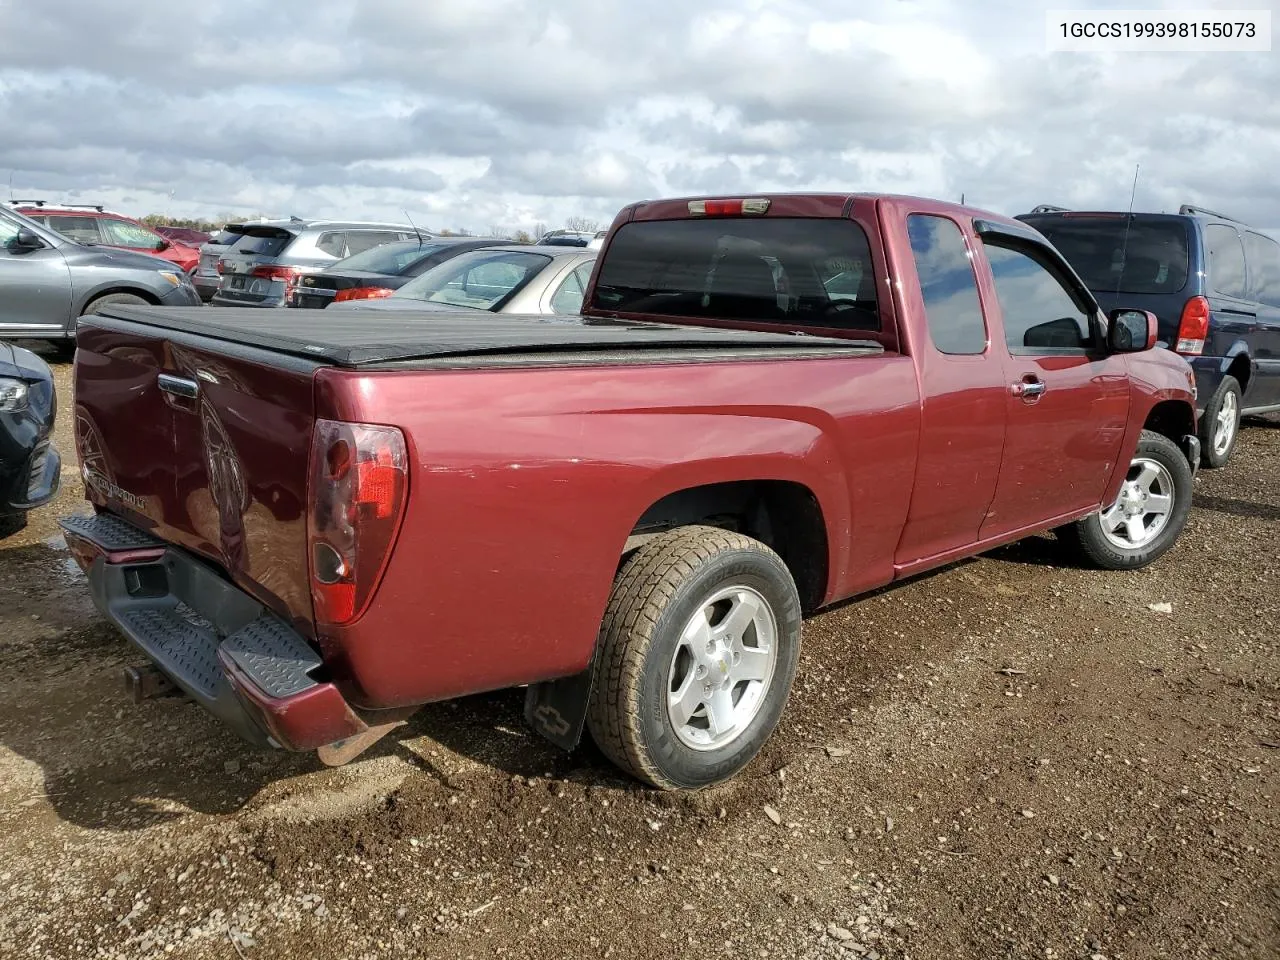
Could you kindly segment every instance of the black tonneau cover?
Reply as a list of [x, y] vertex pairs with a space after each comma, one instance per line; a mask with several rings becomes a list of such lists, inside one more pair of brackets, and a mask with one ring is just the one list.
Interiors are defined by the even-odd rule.
[[100, 316], [252, 346], [349, 367], [422, 359], [533, 352], [651, 350], [679, 347], [730, 348], [807, 347], [865, 353], [881, 353], [882, 348], [877, 342], [598, 318], [507, 315], [479, 311], [419, 312], [364, 310], [327, 311], [251, 308], [173, 307], [113, 305], [103, 308]]

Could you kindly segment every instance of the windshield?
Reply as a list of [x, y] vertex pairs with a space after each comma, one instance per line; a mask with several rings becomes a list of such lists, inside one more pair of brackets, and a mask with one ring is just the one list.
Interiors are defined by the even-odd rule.
[[552, 258], [544, 255], [513, 251], [478, 250], [454, 258], [427, 271], [394, 293], [393, 298], [414, 299], [484, 310], [497, 311], [552, 262]]
[[329, 270], [333, 272], [348, 270], [394, 275], [398, 275], [412, 264], [425, 257], [444, 250], [452, 244], [438, 243], [422, 243], [415, 240], [380, 245], [353, 255], [333, 265]]
[[848, 219], [773, 218], [641, 221], [625, 224], [614, 235], [608, 255], [601, 262], [592, 306], [599, 310], [702, 318], [731, 319], [783, 325], [876, 331], [880, 329], [875, 280], [868, 241], [861, 227]]
[[1126, 215], [1102, 216], [1053, 216], [1022, 218], [1046, 236], [1063, 255], [1088, 287], [1096, 293], [1168, 294], [1182, 291], [1188, 279], [1188, 230], [1180, 219], [1136, 216], [1130, 220]]

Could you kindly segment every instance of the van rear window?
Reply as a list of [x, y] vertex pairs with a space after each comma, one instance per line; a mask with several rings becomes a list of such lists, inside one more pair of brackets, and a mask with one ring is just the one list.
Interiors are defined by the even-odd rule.
[[1179, 219], [1136, 216], [1091, 217], [1043, 216], [1020, 217], [1045, 235], [1063, 255], [1088, 287], [1096, 293], [1171, 294], [1183, 290], [1188, 280], [1189, 244], [1187, 225]]
[[632, 222], [619, 227], [600, 266], [592, 304], [596, 310], [695, 318], [739, 320], [780, 325], [879, 331], [880, 323], [876, 300], [875, 277], [867, 236], [858, 224], [845, 219], [751, 218], [746, 217]]

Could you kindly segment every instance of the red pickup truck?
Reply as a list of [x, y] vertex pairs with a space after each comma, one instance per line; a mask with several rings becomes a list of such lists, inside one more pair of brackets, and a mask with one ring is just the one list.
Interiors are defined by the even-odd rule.
[[[946, 203], [872, 195], [788, 195], [648, 201], [622, 209], [606, 238], [579, 317], [522, 317], [474, 311], [386, 315], [115, 307], [80, 321], [75, 369], [77, 449], [94, 514], [62, 524], [100, 608], [167, 678], [252, 741], [346, 760], [422, 703], [526, 684], [526, 714], [538, 732], [571, 749], [586, 726], [607, 755], [636, 777], [663, 788], [697, 788], [729, 777], [749, 761], [778, 722], [796, 669], [803, 612], [1041, 531], [1053, 530], [1087, 562], [1112, 569], [1139, 568], [1168, 550], [1186, 522], [1197, 453], [1193, 378], [1185, 361], [1155, 345], [1155, 317], [1135, 310], [1102, 315], [1085, 286], [1041, 235], [1021, 222]], [[519, 287], [520, 272], [495, 270], [484, 282]]]

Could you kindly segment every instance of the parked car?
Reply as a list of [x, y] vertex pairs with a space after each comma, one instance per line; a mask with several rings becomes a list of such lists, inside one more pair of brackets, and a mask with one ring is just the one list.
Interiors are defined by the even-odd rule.
[[504, 245], [469, 251], [436, 266], [403, 285], [387, 298], [355, 303], [335, 304], [332, 309], [371, 309], [409, 311], [467, 309], [506, 313], [569, 315], [578, 313], [597, 253], [583, 249], [538, 245]]
[[181, 306], [200, 303], [188, 275], [165, 260], [104, 246], [81, 244], [13, 210], [0, 206], [0, 338], [35, 338], [53, 341], [64, 347], [74, 347], [75, 322], [82, 314], [92, 314], [112, 304], [159, 304]]
[[587, 247], [590, 243], [594, 236], [592, 233], [565, 229], [549, 231], [538, 240], [539, 244], [543, 245], [558, 246]]
[[608, 234], [608, 230], [599, 230], [587, 244], [587, 248], [593, 250], [598, 250], [602, 248], [604, 240]]
[[58, 492], [61, 469], [60, 455], [50, 440], [57, 412], [56, 393], [48, 364], [31, 351], [0, 341], [0, 537], [11, 535], [25, 526], [27, 512], [50, 501]]
[[203, 302], [208, 302], [218, 290], [222, 276], [219, 263], [221, 258], [242, 235], [242, 224], [229, 224], [214, 233], [199, 249], [199, 262], [192, 274], [192, 280]]
[[342, 259], [386, 243], [418, 237], [412, 226], [350, 221], [290, 219], [229, 225], [226, 229], [240, 234], [219, 257], [220, 285], [209, 301], [214, 306], [280, 307], [285, 305], [289, 284], [304, 275], [318, 272]]
[[508, 240], [492, 238], [439, 237], [390, 242], [353, 255], [317, 273], [302, 276], [291, 285], [286, 295], [287, 306], [298, 308], [326, 308], [334, 303], [389, 297], [395, 291], [432, 268], [458, 255], [480, 248], [510, 245]]
[[66, 204], [59, 207], [50, 205], [44, 201], [17, 201], [14, 207], [17, 211], [80, 243], [100, 245], [149, 254], [168, 261], [186, 272], [191, 272], [198, 262], [199, 253], [196, 247], [166, 238], [144, 224], [120, 214], [108, 211], [101, 205], [82, 205]]
[[211, 234], [197, 229], [177, 226], [163, 225], [157, 225], [154, 229], [159, 234], [167, 239], [195, 248], [199, 247], [210, 240]]
[[[588, 286], [582, 317], [362, 312], [343, 323], [282, 312], [223, 311], [212, 319], [188, 311], [116, 309], [81, 326], [76, 381], [77, 440], [95, 515], [62, 522], [98, 606], [167, 677], [248, 739], [347, 761], [421, 703], [528, 683], [525, 713], [541, 734], [571, 749], [586, 725], [606, 755], [638, 778], [663, 788], [698, 788], [730, 777], [753, 757], [778, 721], [797, 667], [802, 613], [1051, 528], [1090, 563], [1109, 569], [1140, 569], [1172, 547], [1188, 517], [1197, 455], [1192, 371], [1180, 356], [1157, 349], [1155, 315], [1119, 309], [1104, 317], [1085, 285], [1040, 234], [1020, 222], [951, 204], [900, 197], [819, 195], [648, 201], [622, 210]], [[860, 279], [854, 294], [830, 295], [823, 281], [850, 272]], [[469, 259], [547, 256], [525, 249], [464, 253]]]
[[1149, 310], [1159, 316], [1161, 341], [1189, 360], [1196, 373], [1204, 465], [1218, 468], [1228, 461], [1237, 439], [1241, 415], [1280, 411], [1280, 243], [1248, 225], [1201, 208], [1183, 205], [1178, 214], [1070, 211], [1045, 206], [1018, 218], [1038, 229], [1063, 253], [1105, 308], [1122, 303]]

